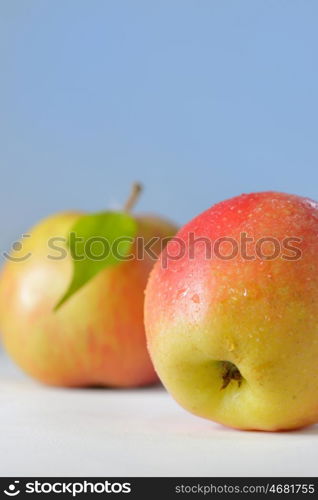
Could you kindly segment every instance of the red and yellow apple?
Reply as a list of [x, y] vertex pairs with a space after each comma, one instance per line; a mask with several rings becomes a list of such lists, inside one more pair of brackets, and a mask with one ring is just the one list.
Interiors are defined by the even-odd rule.
[[[30, 237], [23, 240], [23, 253], [31, 256], [21, 262], [13, 261], [15, 254], [20, 257], [21, 251], [14, 252], [4, 267], [0, 281], [0, 328], [4, 345], [9, 354], [24, 371], [44, 383], [62, 386], [82, 386], [95, 385], [119, 387], [129, 387], [150, 384], [158, 380], [147, 352], [143, 320], [144, 291], [148, 276], [153, 264], [152, 258], [145, 253], [144, 258], [129, 260], [103, 270], [65, 302], [58, 310], [53, 310], [67, 288], [71, 279], [73, 265], [69, 250], [65, 247], [65, 258], [55, 260], [49, 257], [48, 241], [54, 236], [66, 240], [72, 227], [82, 214], [76, 213], [62, 213], [46, 219], [30, 231]], [[135, 217], [138, 230], [137, 235], [143, 237], [145, 243], [154, 236], [162, 238], [175, 234], [175, 227], [165, 220], [151, 216]], [[152, 249], [159, 252], [160, 244], [159, 240]]]
[[145, 322], [149, 350], [157, 372], [165, 387], [184, 408], [197, 415], [239, 429], [272, 431], [295, 429], [318, 421], [318, 203], [306, 198], [275, 192], [264, 192], [238, 196], [215, 205], [185, 225], [169, 243], [151, 272], [146, 291], [145, 310]]

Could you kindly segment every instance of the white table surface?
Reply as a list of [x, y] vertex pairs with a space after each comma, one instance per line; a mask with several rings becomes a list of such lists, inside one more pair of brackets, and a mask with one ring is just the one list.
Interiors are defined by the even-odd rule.
[[0, 447], [1, 451], [0, 476], [212, 476], [318, 476], [318, 426], [290, 433], [268, 433], [235, 431], [190, 415], [176, 404], [162, 388], [117, 391], [98, 389], [77, 390], [50, 388], [40, 385], [19, 372], [4, 355], [0, 353], [0, 408], [1, 420]]

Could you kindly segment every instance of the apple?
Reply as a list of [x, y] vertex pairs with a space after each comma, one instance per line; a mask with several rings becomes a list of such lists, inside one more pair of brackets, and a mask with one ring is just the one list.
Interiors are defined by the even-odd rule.
[[275, 192], [263, 192], [242, 195], [216, 204], [184, 226], [168, 244], [151, 273], [146, 290], [145, 307], [145, 322], [148, 345], [155, 368], [162, 382], [174, 398], [185, 408], [196, 415], [237, 429], [272, 431], [295, 429], [318, 422], [318, 207], [315, 201], [298, 196]]
[[[83, 214], [76, 212], [65, 212], [46, 218], [31, 230], [28, 238], [23, 238], [5, 264], [0, 281], [0, 328], [4, 345], [8, 353], [25, 372], [44, 383], [60, 386], [97, 386], [130, 387], [151, 384], [158, 380], [147, 351], [143, 320], [144, 291], [148, 276], [155, 260], [146, 253], [142, 258], [137, 258], [133, 247], [134, 258], [103, 269], [77, 290], [60, 306], [56, 307], [71, 282], [75, 266], [66, 242], [72, 228], [83, 220]], [[175, 234], [176, 228], [172, 223], [158, 217], [145, 215], [136, 217], [129, 216], [136, 225], [137, 231], [134, 241], [142, 237], [145, 245], [153, 236], [160, 238], [151, 250], [159, 253], [161, 240]], [[124, 210], [132, 209], [132, 198]], [[88, 215], [84, 221], [92, 222]], [[92, 236], [98, 236], [93, 230]], [[93, 223], [97, 217], [92, 216]], [[19, 258], [23, 253], [24, 259]]]

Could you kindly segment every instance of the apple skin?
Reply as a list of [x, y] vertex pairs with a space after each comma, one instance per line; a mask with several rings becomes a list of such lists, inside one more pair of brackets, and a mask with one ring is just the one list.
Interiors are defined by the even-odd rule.
[[[47, 218], [30, 231], [31, 237], [23, 240], [24, 255], [31, 251], [32, 257], [22, 262], [6, 261], [0, 280], [0, 328], [5, 349], [21, 368], [28, 374], [45, 383], [58, 386], [93, 386], [131, 387], [151, 384], [158, 380], [147, 351], [143, 320], [144, 291], [149, 273], [154, 263], [147, 255], [143, 260], [134, 260], [122, 262], [114, 267], [105, 269], [98, 274], [55, 312], [52, 310], [67, 288], [71, 278], [73, 265], [69, 254], [62, 260], [47, 259], [48, 254], [56, 256], [60, 253], [48, 249], [48, 240], [55, 236], [66, 238], [75, 222], [82, 213], [62, 213]], [[137, 217], [138, 235], [147, 239], [156, 236], [164, 237], [173, 235], [177, 230], [171, 223], [154, 216]]]
[[[177, 256], [180, 245], [172, 238], [151, 272], [146, 290], [145, 307], [145, 321], [148, 346], [156, 371], [168, 391], [184, 408], [197, 415], [238, 429], [272, 431], [295, 429], [318, 422], [318, 204], [312, 200], [293, 195], [274, 192], [260, 192], [236, 197], [214, 205], [179, 230], [176, 237], [183, 241], [187, 250], [183, 257], [163, 263], [168, 254]], [[192, 245], [193, 258], [189, 258], [189, 235], [192, 231], [196, 237], [206, 237], [214, 241], [223, 236], [239, 239], [243, 231], [256, 240], [262, 237], [276, 237], [282, 245], [285, 237], [301, 238], [301, 243], [292, 245], [303, 252], [298, 261], [283, 258], [246, 260], [239, 255], [231, 260], [223, 260], [215, 256], [207, 259], [204, 244]], [[222, 390], [225, 360], [237, 366], [242, 378], [241, 385], [234, 378]], [[270, 255], [270, 248], [265, 245], [262, 253]], [[287, 252], [288, 256], [296, 257], [294, 252]], [[223, 255], [232, 253], [224, 248]], [[248, 255], [254, 255], [249, 246]]]

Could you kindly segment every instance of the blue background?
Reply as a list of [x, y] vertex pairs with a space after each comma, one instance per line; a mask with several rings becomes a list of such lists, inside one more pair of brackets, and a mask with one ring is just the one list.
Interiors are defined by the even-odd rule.
[[40, 218], [53, 212], [73, 208], [96, 210], [119, 207], [125, 198], [134, 179], [142, 181], [146, 188], [138, 210], [158, 212], [182, 224], [215, 202], [245, 192], [274, 189], [318, 198], [318, 109], [317, 30], [318, 2], [314, 0], [226, 0], [158, 0], [154, 1], [124, 0], [0, 0], [0, 161], [1, 175], [0, 246], [4, 251], [19, 235]]

